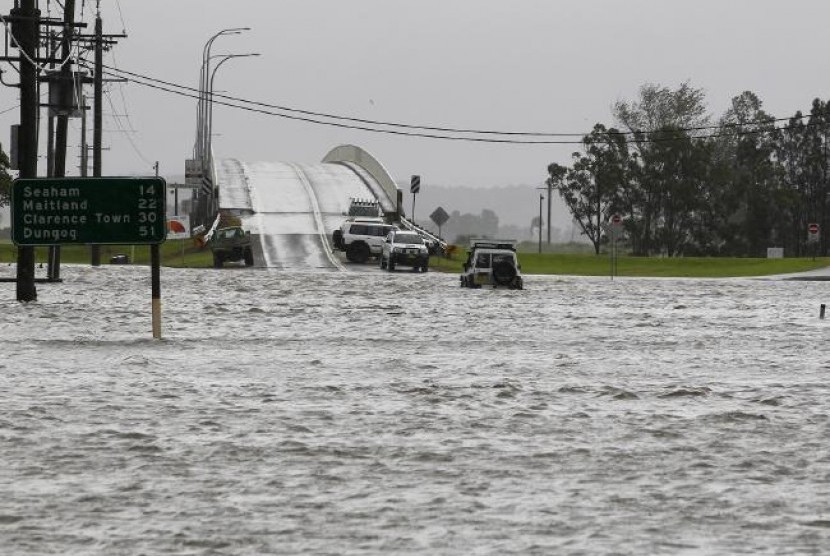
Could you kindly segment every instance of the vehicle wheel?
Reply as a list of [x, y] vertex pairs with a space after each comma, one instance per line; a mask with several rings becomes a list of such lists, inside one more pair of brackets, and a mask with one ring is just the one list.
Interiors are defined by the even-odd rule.
[[519, 290], [523, 290], [523, 281], [521, 277], [517, 277], [515, 281], [514, 280], [514, 285], [515, 289]]
[[333, 230], [332, 238], [333, 246], [337, 249], [343, 249], [342, 238], [342, 230]]
[[420, 270], [424, 273], [428, 272], [428, 267], [427, 265], [423, 265]]
[[253, 266], [254, 262], [254, 258], [253, 255], [252, 250], [250, 247], [245, 249], [244, 256], [244, 261], [246, 266]]
[[213, 254], [213, 264], [214, 268], [222, 268], [222, 265], [223, 261], [221, 255], [217, 254]]
[[493, 281], [498, 285], [507, 286], [511, 284], [516, 277], [516, 269], [511, 264], [501, 261], [503, 262], [498, 262], [493, 265], [492, 272]]
[[396, 264], [394, 260], [390, 257], [390, 258], [387, 263], [387, 267], [390, 272], [394, 271], [396, 266]]
[[350, 262], [359, 263], [361, 264], [366, 262], [370, 255], [370, 250], [367, 244], [363, 242], [354, 242], [348, 246], [346, 253], [347, 254], [347, 258]]
[[387, 265], [385, 260], [382, 254], [381, 255], [379, 258], [379, 261], [380, 269], [383, 269], [382, 270], [387, 268]]

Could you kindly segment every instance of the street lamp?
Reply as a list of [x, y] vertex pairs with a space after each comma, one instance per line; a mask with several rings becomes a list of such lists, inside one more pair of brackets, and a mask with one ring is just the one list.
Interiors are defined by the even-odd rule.
[[212, 133], [213, 111], [213, 85], [216, 72], [224, 63], [231, 59], [245, 57], [253, 57], [260, 56], [260, 53], [247, 53], [243, 54], [229, 54], [221, 56], [221, 60], [216, 65], [211, 73], [208, 85], [208, 106], [206, 132], [206, 158], [209, 162], [212, 158]]
[[[208, 80], [207, 97], [207, 109], [205, 139], [205, 146], [203, 162], [203, 166], [206, 170], [212, 168], [212, 139], [213, 105], [213, 84], [217, 70], [227, 61], [235, 58], [259, 56], [259, 53], [247, 53], [245, 54], [233, 54], [223, 55], [212, 71]], [[216, 203], [215, 192], [211, 186], [211, 195], [213, 203]], [[214, 205], [214, 209], [219, 208]]]
[[210, 59], [210, 50], [213, 43], [217, 38], [224, 35], [238, 34], [251, 29], [248, 27], [242, 27], [238, 28], [229, 28], [221, 30], [209, 38], [203, 48], [203, 55], [199, 81], [199, 98], [197, 110], [197, 133], [194, 156], [198, 160], [202, 160], [206, 143], [205, 134], [206, 129], [207, 99], [207, 90]]

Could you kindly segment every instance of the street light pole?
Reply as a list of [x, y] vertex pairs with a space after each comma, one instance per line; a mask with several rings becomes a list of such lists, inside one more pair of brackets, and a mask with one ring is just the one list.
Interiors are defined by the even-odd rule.
[[246, 53], [244, 54], [234, 54], [222, 55], [220, 60], [211, 73], [208, 86], [208, 101], [207, 106], [208, 106], [206, 126], [206, 153], [205, 151], [206, 160], [210, 161], [212, 158], [212, 136], [213, 114], [213, 85], [216, 73], [221, 66], [230, 59], [245, 57], [252, 57], [259, 56], [259, 53]]
[[250, 30], [249, 26], [248, 27], [230, 28], [221, 30], [209, 38], [203, 48], [203, 53], [202, 64], [200, 69], [199, 86], [199, 97], [197, 111], [197, 133], [196, 142], [194, 146], [194, 155], [197, 160], [201, 160], [204, 153], [206, 122], [207, 98], [207, 79], [209, 70], [210, 58], [210, 50], [213, 43], [219, 36], [234, 34], [240, 34], [244, 31]]
[[[233, 54], [223, 55], [210, 74], [207, 91], [208, 91], [207, 99], [206, 134], [205, 148], [203, 161], [206, 162], [205, 168], [212, 168], [212, 143], [213, 111], [213, 84], [217, 70], [227, 61], [235, 58], [259, 56], [259, 53], [247, 53], [245, 54]], [[212, 204], [216, 203], [212, 184], [211, 192]], [[219, 208], [214, 206], [212, 209]]]

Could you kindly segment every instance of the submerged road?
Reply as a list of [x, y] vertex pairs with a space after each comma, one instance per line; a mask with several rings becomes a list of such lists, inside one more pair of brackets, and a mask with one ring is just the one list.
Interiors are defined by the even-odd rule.
[[361, 176], [345, 165], [324, 163], [310, 165], [279, 162], [244, 163], [234, 159], [224, 159], [217, 164], [217, 177], [220, 184], [220, 207], [240, 214], [245, 228], [258, 238], [261, 255], [256, 262], [258, 266], [279, 269], [343, 268], [340, 261], [332, 252], [329, 244], [331, 232], [340, 226], [352, 198], [368, 199], [375, 198]]

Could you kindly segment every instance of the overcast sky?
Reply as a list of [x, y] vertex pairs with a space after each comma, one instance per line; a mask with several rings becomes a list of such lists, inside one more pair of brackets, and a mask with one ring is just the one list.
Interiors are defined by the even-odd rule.
[[[273, 104], [352, 117], [430, 126], [544, 132], [585, 133], [597, 122], [612, 123], [611, 104], [618, 99], [636, 99], [640, 85], [649, 82], [674, 87], [686, 80], [706, 91], [711, 113], [721, 115], [731, 98], [746, 89], [757, 93], [771, 113], [781, 118], [809, 108], [813, 97], [830, 98], [826, 23], [830, 20], [830, 2], [813, 0], [365, 0], [101, 0], [105, 33], [127, 33], [104, 62], [135, 73], [196, 87], [205, 40], [224, 27], [252, 27], [247, 33], [216, 39], [212, 54], [258, 52], [261, 57], [230, 60], [217, 71], [215, 88], [237, 97]], [[309, 124], [217, 106], [214, 113], [214, 147], [217, 157], [315, 163], [337, 144], [354, 143], [374, 154], [401, 183], [420, 173], [423, 185], [464, 186], [541, 185], [548, 162], [566, 163], [577, 145], [492, 145], [394, 136]], [[104, 172], [109, 175], [148, 174], [159, 160], [162, 175], [180, 175], [194, 145], [196, 101], [134, 84], [112, 85], [106, 106]], [[0, 112], [18, 104], [17, 89], [1, 88]], [[18, 110], [0, 114], [2, 129], [17, 122]], [[62, 15], [55, 1], [39, 0], [44, 14], [50, 5], [54, 18]], [[92, 22], [94, 1], [84, 1], [84, 19]], [[3, 0], [3, 13], [12, 6], [11, 0]], [[0, 136], [6, 147], [8, 130]]]

